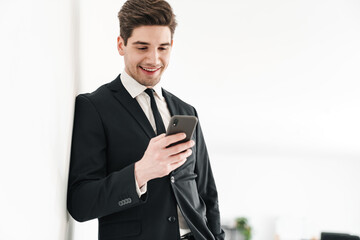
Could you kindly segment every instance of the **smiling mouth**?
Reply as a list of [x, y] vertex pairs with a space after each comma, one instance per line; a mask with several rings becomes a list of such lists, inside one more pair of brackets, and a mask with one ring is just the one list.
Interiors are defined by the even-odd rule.
[[140, 66], [139, 66], [142, 70], [153, 73], [154, 72], [158, 71], [161, 67], [153, 68], [148, 68]]

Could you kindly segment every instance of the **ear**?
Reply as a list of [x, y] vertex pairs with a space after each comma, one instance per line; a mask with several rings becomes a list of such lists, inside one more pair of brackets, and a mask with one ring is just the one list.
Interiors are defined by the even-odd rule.
[[173, 40], [171, 40], [171, 47], [173, 47]]
[[123, 56], [125, 55], [125, 43], [122, 37], [120, 36], [118, 36], [117, 39], [117, 48], [120, 55]]

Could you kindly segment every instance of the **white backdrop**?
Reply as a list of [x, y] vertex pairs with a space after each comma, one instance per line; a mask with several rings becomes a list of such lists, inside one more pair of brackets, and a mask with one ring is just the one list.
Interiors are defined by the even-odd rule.
[[0, 138], [1, 147], [0, 156], [1, 161], [0, 176], [1, 193], [0, 204], [0, 239], [14, 240], [23, 239], [31, 239], [44, 240], [55, 239], [62, 240], [67, 239], [68, 229], [68, 220], [66, 208], [66, 189], [69, 158], [69, 152], [73, 113], [73, 105], [76, 86], [75, 76], [76, 66], [74, 59], [74, 49], [73, 26], [74, 10], [71, 1], [57, 0], [50, 1], [40, 0], [27, 1], [23, 0], [0, 0], [0, 27], [1, 31], [0, 46], [0, 75], [1, 83], [0, 106], [1, 111]]
[[[360, 27], [360, 1], [287, 1], [275, 0], [237, 1], [171, 0], [179, 24], [175, 36], [171, 63], [163, 79], [165, 87], [197, 108], [209, 149], [220, 196], [220, 206], [224, 223], [229, 225], [236, 216], [247, 216], [254, 230], [254, 240], [273, 239], [275, 234], [280, 234], [285, 239], [293, 236], [306, 238], [319, 235], [320, 231], [338, 231], [360, 235], [360, 124]], [[1, 167], [0, 181], [2, 194], [0, 208], [2, 215], [0, 233], [0, 239], [67, 239], [72, 240], [97, 239], [97, 222], [70, 223], [65, 208], [67, 174], [74, 96], [81, 92], [91, 92], [101, 85], [114, 79], [123, 68], [123, 62], [116, 50], [116, 38], [119, 32], [117, 13], [124, 1], [100, 1], [88, 0], [72, 1], [17, 0], [0, 2], [1, 52], [0, 60], [1, 68], [0, 75], [2, 90], [0, 101], [2, 111], [1, 128]], [[293, 228], [294, 223], [300, 223], [301, 229]], [[286, 229], [294, 229], [290, 233], [283, 230], [286, 221]]]

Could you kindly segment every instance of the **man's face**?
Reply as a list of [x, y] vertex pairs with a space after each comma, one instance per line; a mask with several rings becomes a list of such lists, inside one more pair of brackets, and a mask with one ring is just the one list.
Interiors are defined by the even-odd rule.
[[124, 41], [121, 37], [118, 37], [118, 50], [120, 55], [124, 56], [125, 70], [127, 73], [141, 84], [145, 86], [151, 87], [157, 84], [160, 80], [162, 74], [168, 66], [172, 46], [171, 33], [169, 27], [165, 26], [142, 26], [134, 29], [131, 36], [128, 40], [126, 47]]

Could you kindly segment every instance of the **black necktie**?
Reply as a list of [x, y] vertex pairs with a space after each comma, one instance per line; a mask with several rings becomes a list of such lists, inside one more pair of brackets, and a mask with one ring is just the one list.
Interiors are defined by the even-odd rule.
[[145, 91], [149, 96], [151, 100], [151, 107], [153, 114], [155, 120], [156, 128], [157, 135], [159, 135], [166, 132], [165, 127], [163, 122], [159, 111], [156, 104], [153, 92], [155, 91], [151, 88], [147, 88]]

